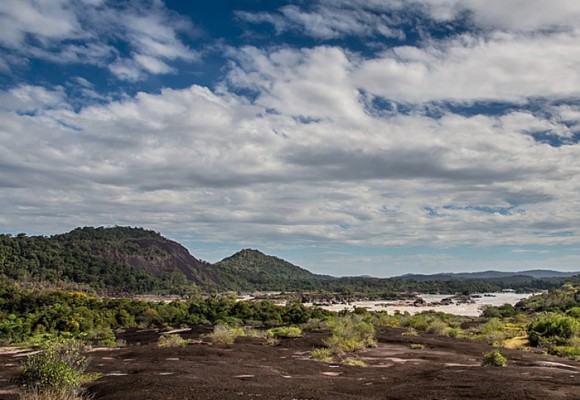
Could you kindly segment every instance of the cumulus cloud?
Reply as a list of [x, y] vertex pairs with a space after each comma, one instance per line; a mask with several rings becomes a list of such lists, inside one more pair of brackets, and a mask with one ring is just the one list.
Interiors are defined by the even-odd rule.
[[[0, 182], [5, 188], [0, 198], [3, 209], [10, 210], [13, 226], [32, 219], [41, 224], [61, 225], [60, 215], [66, 209], [69, 224], [120, 223], [147, 225], [163, 231], [195, 231], [207, 240], [244, 242], [285, 240], [295, 243], [339, 243], [355, 245], [486, 244], [570, 243], [575, 239], [580, 221], [580, 209], [574, 199], [579, 188], [576, 164], [580, 151], [579, 145], [554, 147], [536, 141], [527, 133], [531, 128], [561, 128], [558, 122], [518, 111], [500, 116], [467, 117], [451, 113], [436, 119], [419, 113], [386, 118], [359, 114], [364, 106], [353, 89], [334, 93], [359, 106], [359, 112], [344, 115], [330, 107], [316, 116], [321, 120], [299, 120], [293, 113], [306, 111], [285, 105], [299, 100], [294, 95], [304, 79], [315, 80], [321, 70], [310, 50], [297, 61], [292, 57], [277, 67], [263, 62], [264, 71], [284, 75], [287, 67], [298, 74], [287, 78], [285, 90], [275, 91], [279, 111], [270, 113], [260, 102], [252, 103], [222, 87], [220, 94], [198, 85], [182, 90], [164, 90], [159, 94], [138, 93], [135, 97], [73, 111], [64, 104], [35, 115], [17, 113], [36, 104], [34, 95], [21, 96], [26, 104], [2, 109], [0, 158], [3, 164]], [[21, 88], [22, 93], [35, 93], [39, 96], [54, 96], [54, 105], [60, 97], [40, 88]], [[349, 88], [348, 72], [327, 79]], [[315, 50], [328, 57], [329, 48]]]
[[[15, 1], [9, 0], [0, 4], [0, 21], [3, 27], [0, 43], [13, 58], [22, 62], [28, 58], [36, 58], [62, 64], [77, 63], [108, 67], [112, 73], [121, 79], [135, 80], [144, 78], [149, 74], [163, 74], [175, 72], [167, 63], [177, 60], [194, 61], [199, 60], [199, 53], [188, 46], [179, 38], [182, 33], [190, 34], [196, 30], [190, 21], [169, 11], [162, 3], [154, 1], [140, 2], [122, 2], [114, 7], [110, 4], [100, 1], [64, 0], [49, 0], [45, 1], [31, 0]], [[119, 51], [117, 45], [119, 41], [125, 43], [129, 50], [127, 54]]]
[[488, 100], [522, 102], [531, 97], [570, 98], [580, 96], [580, 35], [577, 31], [533, 36], [525, 36], [506, 34], [496, 34], [489, 38], [480, 38], [469, 35], [457, 39], [435, 43], [423, 48], [405, 46], [393, 48], [381, 56], [363, 61], [356, 78], [362, 87], [381, 96], [399, 101], [416, 102], [449, 100], [460, 101]]
[[[419, 13], [444, 24], [468, 16], [480, 28], [444, 37], [429, 38], [369, 54], [338, 45], [222, 47], [228, 63], [213, 86], [195, 84], [188, 87], [103, 97], [88, 76], [75, 75], [63, 86], [22, 84], [0, 91], [0, 203], [3, 229], [15, 232], [34, 226], [37, 231], [56, 232], [82, 225], [139, 225], [197, 240], [265, 246], [442, 246], [544, 245], [577, 243], [580, 232], [578, 128], [580, 124], [579, 30], [572, 19], [562, 18], [557, 30], [553, 25], [560, 12], [552, 11], [521, 26], [504, 15], [517, 3], [508, 1], [483, 7], [481, 1], [392, 1], [341, 2], [327, 0], [310, 7], [288, 6], [275, 13], [237, 13], [241, 20], [273, 23], [280, 32], [301, 32], [322, 40], [353, 36], [371, 40], [397, 37], [402, 16]], [[14, 65], [16, 54], [58, 62], [87, 63], [107, 68], [117, 78], [136, 82], [150, 75], [177, 72], [177, 60], [194, 61], [200, 56], [179, 38], [192, 24], [156, 3], [127, 3], [122, 19], [106, 2], [28, 1], [31, 22], [4, 6], [3, 18], [22, 19], [17, 28], [9, 24], [1, 45], [11, 54], [2, 65]], [[432, 254], [391, 257], [387, 261], [397, 267], [426, 261]], [[44, 15], [62, 23], [60, 27], [33, 28]], [[460, 265], [443, 252], [435, 257], [434, 265]], [[497, 112], [485, 112], [488, 103], [506, 105]], [[81, 96], [94, 100], [81, 103], [69, 86], [74, 84]], [[566, 2], [561, 8], [574, 16], [574, 4]], [[120, 40], [130, 51], [112, 45]], [[371, 258], [368, 263], [388, 262]]]

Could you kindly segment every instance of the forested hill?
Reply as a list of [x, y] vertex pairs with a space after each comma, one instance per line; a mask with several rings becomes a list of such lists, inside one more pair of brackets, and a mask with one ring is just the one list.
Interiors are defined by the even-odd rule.
[[215, 276], [207, 263], [198, 260], [179, 244], [164, 238], [158, 233], [140, 228], [118, 227], [106, 228], [83, 227], [67, 233], [49, 237], [20, 234], [14, 237], [10, 235], [0, 235], [0, 273], [17, 281], [25, 281], [59, 283], [66, 282], [87, 285], [97, 290], [112, 293], [142, 293], [158, 291], [175, 291], [195, 285], [212, 285], [216, 283]]
[[4, 277], [20, 282], [36, 282], [40, 284], [73, 285], [92, 288], [102, 294], [112, 295], [146, 293], [182, 293], [194, 291], [222, 291], [231, 290], [252, 291], [257, 290], [309, 292], [332, 292], [346, 294], [361, 294], [367, 297], [387, 297], [394, 293], [409, 291], [443, 293], [495, 291], [507, 288], [520, 289], [546, 289], [558, 286], [570, 279], [562, 277], [537, 279], [520, 275], [498, 279], [456, 279], [441, 275], [437, 280], [406, 277], [396, 278], [348, 277], [338, 278], [314, 274], [277, 257], [267, 255], [252, 249], [243, 250], [212, 265], [197, 259], [178, 243], [165, 238], [158, 233], [140, 228], [122, 227], [84, 227], [62, 234], [52, 236], [0, 235], [0, 283]]
[[257, 250], [245, 249], [211, 266], [229, 290], [271, 290], [275, 288], [279, 290], [295, 290], [299, 287], [303, 290], [313, 290], [321, 287], [322, 281], [336, 278], [314, 274], [302, 268], [276, 257], [266, 255]]

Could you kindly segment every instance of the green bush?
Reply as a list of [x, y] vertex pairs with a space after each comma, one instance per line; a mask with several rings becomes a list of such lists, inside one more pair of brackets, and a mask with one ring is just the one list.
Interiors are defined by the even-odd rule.
[[319, 361], [329, 363], [333, 361], [333, 354], [331, 350], [327, 348], [316, 348], [310, 352], [310, 358]]
[[580, 319], [580, 307], [574, 307], [572, 308], [571, 308], [566, 311], [566, 315], [578, 319]]
[[354, 314], [350, 314], [336, 319], [333, 323], [332, 334], [330, 338], [324, 340], [325, 344], [330, 348], [333, 353], [339, 355], [352, 352], [360, 351], [366, 348], [376, 346], [375, 331], [374, 327], [371, 323], [366, 321], [364, 316]]
[[185, 347], [189, 344], [189, 340], [183, 339], [180, 335], [174, 334], [162, 334], [159, 338], [157, 343], [158, 347]]
[[243, 328], [235, 327], [223, 324], [219, 324], [214, 327], [213, 332], [206, 335], [211, 341], [213, 343], [219, 346], [228, 346], [232, 345], [235, 341], [236, 337], [245, 336], [245, 332]]
[[504, 367], [507, 365], [507, 359], [502, 355], [498, 349], [483, 354], [482, 364], [483, 366], [487, 366]]
[[580, 358], [580, 347], [576, 346], [556, 346], [552, 349], [552, 353], [558, 355], [558, 356], [567, 358], [575, 360]]
[[527, 331], [529, 343], [533, 346], [537, 346], [541, 345], [549, 347], [568, 344], [571, 339], [580, 332], [580, 321], [570, 316], [564, 316], [560, 314], [551, 314], [539, 317], [530, 324]]
[[359, 359], [351, 357], [345, 357], [341, 362], [342, 365], [358, 367], [366, 367], [367, 365], [365, 362]]
[[83, 348], [82, 343], [72, 339], [62, 339], [57, 341], [49, 342], [41, 352], [29, 356], [23, 363], [22, 373], [20, 379], [22, 383], [26, 385], [28, 391], [41, 394], [45, 393], [53, 395], [71, 396], [75, 396], [80, 392], [80, 388], [85, 378], [84, 372], [87, 365], [87, 358], [82, 354]]
[[269, 329], [267, 333], [269, 337], [280, 338], [293, 338], [302, 336], [302, 330], [298, 327], [292, 326], [287, 327], [277, 327]]

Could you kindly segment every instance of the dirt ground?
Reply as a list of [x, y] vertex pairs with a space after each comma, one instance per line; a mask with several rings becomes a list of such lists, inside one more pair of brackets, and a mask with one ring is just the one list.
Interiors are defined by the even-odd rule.
[[[389, 329], [378, 332], [379, 346], [360, 355], [369, 367], [353, 367], [318, 362], [308, 359], [308, 352], [322, 343], [323, 333], [307, 333], [304, 338], [284, 339], [276, 346], [268, 346], [259, 339], [239, 338], [231, 348], [220, 348], [198, 340], [203, 330], [194, 330], [180, 333], [183, 337], [198, 341], [183, 348], [158, 348], [155, 343], [159, 333], [148, 331], [129, 332], [123, 336], [129, 346], [116, 350], [97, 350], [90, 353], [89, 371], [102, 373], [102, 377], [87, 386], [88, 395], [95, 400], [275, 399], [287, 400], [396, 399], [433, 400], [472, 399], [516, 400], [529, 399], [545, 400], [572, 399], [580, 400], [580, 363], [540, 354], [502, 349], [508, 360], [508, 366], [503, 368], [485, 367], [480, 366], [482, 353], [491, 350], [491, 347], [475, 342], [423, 334], [418, 337], [401, 336], [401, 329]], [[14, 382], [24, 353], [9, 352], [0, 350], [0, 400], [18, 400], [18, 388]], [[410, 349], [412, 343], [425, 345], [424, 349]]]

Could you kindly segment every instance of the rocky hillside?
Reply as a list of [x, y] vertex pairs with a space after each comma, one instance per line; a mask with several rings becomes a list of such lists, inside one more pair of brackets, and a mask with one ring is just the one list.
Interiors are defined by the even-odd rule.
[[52, 282], [68, 282], [87, 285], [97, 290], [112, 293], [143, 293], [159, 291], [178, 291], [194, 285], [204, 286], [217, 284], [216, 276], [206, 263], [195, 258], [181, 245], [165, 238], [158, 233], [140, 228], [118, 227], [106, 228], [83, 227], [67, 233], [50, 237], [18, 235], [14, 237], [7, 235], [0, 235], [0, 274], [19, 281]]

